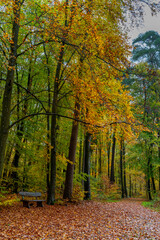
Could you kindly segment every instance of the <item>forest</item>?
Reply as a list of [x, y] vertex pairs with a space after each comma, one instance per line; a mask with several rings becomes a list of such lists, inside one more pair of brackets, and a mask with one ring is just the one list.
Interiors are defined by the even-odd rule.
[[148, 5], [152, 14], [156, 14], [160, 9], [160, 5], [155, 3], [157, 1], [125, 0], [85, 0], [60, 0], [0, 0], [0, 159], [0, 184], [1, 196], [5, 193], [17, 193], [21, 191], [39, 191], [46, 195], [47, 205], [52, 205], [61, 200], [67, 200], [71, 201], [96, 199], [107, 200], [135, 197], [146, 197], [151, 200], [159, 197], [160, 189], [160, 33], [153, 31], [141, 33], [133, 42], [130, 47], [127, 31], [127, 18], [130, 18], [131, 24], [135, 26], [143, 22], [144, 6]]

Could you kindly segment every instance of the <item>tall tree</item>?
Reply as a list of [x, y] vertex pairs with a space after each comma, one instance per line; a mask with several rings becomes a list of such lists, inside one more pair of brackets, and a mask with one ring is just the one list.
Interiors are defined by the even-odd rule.
[[116, 142], [115, 131], [113, 134], [112, 150], [111, 167], [110, 180], [110, 181], [112, 184], [115, 183], [115, 154]]
[[123, 139], [121, 136], [120, 143], [120, 178], [121, 182], [120, 180], [121, 186], [121, 195], [123, 199], [124, 197], [124, 185], [123, 170]]
[[[75, 120], [73, 122], [71, 136], [69, 149], [69, 153], [67, 167], [65, 183], [65, 186], [63, 196], [64, 199], [69, 199], [70, 201], [72, 197], [73, 183], [73, 179], [75, 163], [76, 150], [78, 134], [78, 125], [79, 125], [77, 121]], [[76, 119], [78, 120], [79, 116], [80, 105], [79, 104], [77, 100], [75, 103], [74, 115], [74, 119]]]
[[47, 203], [50, 205], [54, 204], [55, 200], [55, 196], [56, 178], [56, 143], [57, 129], [57, 125], [58, 103], [58, 96], [59, 92], [60, 76], [64, 52], [64, 43], [62, 43], [62, 44], [60, 47], [59, 57], [58, 59], [57, 66], [54, 83], [54, 93], [52, 103], [52, 109], [51, 124], [51, 160], [50, 181], [49, 189], [47, 199]]
[[123, 158], [122, 156], [123, 162], [123, 172], [124, 186], [124, 192], [126, 199], [128, 196], [127, 186], [126, 171], [126, 164], [125, 151], [125, 147], [124, 138], [122, 141], [122, 152]]
[[11, 103], [12, 97], [12, 93], [14, 78], [15, 71], [17, 58], [18, 40], [20, 24], [20, 11], [22, 6], [24, 2], [24, 0], [16, 0], [14, 1], [13, 2], [13, 14], [12, 33], [12, 37], [10, 45], [10, 52], [8, 62], [8, 67], [6, 81], [5, 88], [3, 96], [2, 113], [0, 123], [0, 177], [2, 176], [3, 166], [4, 162], [6, 145], [8, 136], [10, 119]]
[[[21, 154], [21, 149], [20, 151], [22, 139], [24, 136], [23, 142], [25, 142], [25, 138], [24, 134], [25, 132], [24, 125], [24, 121], [21, 121], [21, 122], [17, 124], [17, 133], [18, 143], [16, 143], [15, 150], [15, 152], [12, 164], [13, 168], [12, 174], [11, 174], [13, 182], [13, 192], [17, 193], [18, 191], [18, 171], [19, 161]], [[32, 51], [30, 59], [28, 73], [27, 86], [26, 90], [27, 89], [26, 97], [22, 108], [22, 116], [26, 116], [27, 115], [28, 107], [28, 98], [30, 95], [33, 78], [32, 73], [32, 65], [33, 51]], [[20, 101], [19, 96], [20, 92], [19, 85], [17, 87], [17, 120], [19, 120], [19, 119], [20, 111], [19, 113], [20, 107]], [[18, 72], [17, 74], [17, 81], [18, 79]]]
[[85, 139], [84, 156], [84, 172], [85, 176], [84, 183], [84, 199], [87, 200], [91, 199], [91, 195], [90, 182], [90, 159], [91, 151], [90, 147], [91, 143], [91, 134], [87, 132], [86, 131]]

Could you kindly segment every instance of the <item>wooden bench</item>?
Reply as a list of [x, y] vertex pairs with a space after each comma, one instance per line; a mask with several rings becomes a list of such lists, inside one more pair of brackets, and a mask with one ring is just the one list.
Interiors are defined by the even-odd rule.
[[[33, 205], [33, 202], [37, 202], [37, 207], [43, 207], [43, 202], [46, 200], [39, 199], [37, 198], [41, 197], [41, 193], [39, 192], [19, 192], [19, 193], [22, 197], [23, 207], [31, 208], [29, 207]], [[24, 198], [26, 197], [27, 199]]]

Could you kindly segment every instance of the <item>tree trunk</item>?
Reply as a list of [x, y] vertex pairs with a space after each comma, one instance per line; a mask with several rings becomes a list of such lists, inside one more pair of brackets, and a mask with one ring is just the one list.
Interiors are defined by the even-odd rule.
[[136, 178], [135, 181], [135, 196], [137, 196], [137, 187]]
[[51, 156], [50, 160], [51, 164], [50, 173], [50, 180], [48, 193], [47, 200], [47, 204], [52, 205], [53, 205], [55, 201], [55, 197], [56, 179], [56, 141], [57, 123], [57, 114], [58, 108], [57, 106], [59, 89], [60, 79], [60, 75], [62, 64], [63, 57], [64, 53], [64, 43], [62, 43], [62, 45], [60, 48], [60, 53], [58, 61], [57, 66], [54, 84], [54, 92], [52, 104], [52, 114], [53, 114], [51, 118]]
[[147, 172], [147, 177], [146, 175], [147, 179], [147, 191], [148, 199], [151, 200], [152, 200], [151, 191], [150, 177], [150, 162], [151, 160], [149, 155], [148, 159]]
[[108, 163], [108, 179], [110, 176], [110, 151], [111, 145], [111, 141], [109, 141], [108, 144], [107, 149]]
[[101, 147], [101, 143], [100, 141], [99, 152], [99, 169], [98, 167], [99, 171], [98, 169], [98, 175], [101, 175], [102, 171], [102, 152]]
[[5, 154], [5, 152], [7, 141], [9, 129], [10, 115], [11, 106], [12, 92], [14, 77], [15, 69], [17, 58], [18, 39], [19, 29], [20, 13], [20, 9], [22, 4], [20, 0], [15, 0], [13, 4], [13, 8], [14, 16], [12, 32], [12, 41], [10, 50], [10, 54], [8, 64], [8, 68], [6, 81], [4, 93], [3, 97], [2, 110], [2, 114], [0, 124], [0, 179], [2, 176], [3, 169]]
[[160, 190], [160, 167], [158, 168], [159, 172], [159, 192]]
[[[19, 147], [20, 147], [18, 143], [16, 143], [15, 149], [15, 153], [12, 164], [13, 170], [11, 173], [11, 176], [13, 180], [13, 186], [12, 191], [16, 193], [18, 192], [18, 173], [17, 171], [18, 165], [20, 154]], [[19, 109], [20, 111], [19, 104], [20, 102], [19, 101], [20, 99], [19, 98], [20, 92], [19, 85], [17, 85], [17, 120], [19, 120]], [[20, 135], [22, 135], [21, 131], [20, 130], [20, 124], [18, 124], [17, 129], [17, 136], [20, 141], [21, 141]], [[17, 67], [16, 65], [16, 70], [17, 82], [18, 84], [18, 72]]]
[[123, 140], [121, 136], [120, 147], [120, 176], [121, 190], [121, 195], [123, 199], [124, 197], [124, 184], [123, 180], [124, 182], [123, 175]]
[[126, 177], [126, 168], [125, 155], [125, 150], [124, 139], [123, 141], [123, 173], [124, 177], [123, 175], [124, 181], [124, 194], [127, 199], [128, 196], [127, 188]]
[[[13, 187], [12, 191], [15, 193], [19, 192], [18, 191], [18, 179], [19, 181], [18, 174], [18, 170], [19, 160], [21, 155], [21, 151], [20, 150], [21, 146], [17, 142], [15, 149], [15, 154], [13, 159], [12, 166], [15, 169], [12, 172], [11, 176], [13, 180]], [[28, 74], [27, 91], [26, 100], [25, 100], [22, 112], [23, 116], [26, 116], [28, 108], [28, 101], [27, 96], [29, 96], [29, 92], [31, 91], [32, 82], [31, 69], [31, 65], [32, 61], [31, 59], [29, 66]], [[19, 142], [21, 142], [24, 135], [24, 130], [25, 132], [24, 125], [24, 121], [22, 121], [22, 122], [18, 124], [17, 129], [17, 136], [19, 140]], [[17, 117], [19, 120], [19, 85], [17, 90], [18, 92], [17, 110]], [[23, 141], [25, 141], [24, 139]]]
[[[71, 200], [72, 196], [73, 186], [73, 184], [74, 168], [76, 152], [77, 143], [78, 135], [78, 129], [79, 125], [78, 121], [74, 120], [72, 125], [72, 129], [70, 142], [69, 151], [69, 155], [68, 157], [69, 161], [67, 164], [67, 169], [66, 174], [64, 191], [63, 195], [63, 199], [67, 199]], [[75, 102], [74, 113], [74, 119], [79, 119], [79, 116], [80, 106], [78, 97], [76, 96]], [[82, 66], [84, 58], [81, 55], [80, 62], [79, 77], [81, 77], [82, 71]]]
[[[23, 180], [22, 187], [23, 191], [26, 191], [27, 189], [27, 169], [26, 171], [27, 166], [26, 153], [26, 152], [25, 153], [25, 155], [23, 165], [24, 163], [23, 168]], [[27, 140], [24, 140], [25, 144], [25, 151], [26, 151], [27, 148]]]
[[154, 194], [156, 194], [156, 189], [154, 177], [153, 169], [153, 165], [151, 163], [150, 165], [151, 177], [153, 190]]
[[[56, 179], [56, 143], [57, 123], [57, 117], [58, 105], [57, 107], [58, 100], [59, 88], [61, 76], [62, 60], [63, 60], [65, 43], [63, 41], [60, 48], [60, 51], [57, 66], [55, 77], [54, 86], [54, 91], [52, 104], [52, 108], [51, 127], [51, 147], [50, 166], [50, 178], [49, 187], [47, 195], [47, 204], [52, 205], [54, 204], [55, 200]], [[68, 22], [67, 18], [68, 14], [68, 7], [69, 1], [67, 0], [64, 2], [66, 3], [65, 8], [65, 27], [68, 27]], [[64, 38], [67, 37], [68, 33], [68, 29], [65, 34]]]
[[132, 182], [131, 173], [129, 176], [129, 197], [132, 197]]
[[[50, 148], [49, 144], [50, 140], [50, 133], [49, 135], [50, 129], [50, 117], [51, 116], [47, 115], [47, 145], [46, 143], [47, 151], [47, 158], [46, 171], [47, 177], [46, 175], [47, 191], [47, 196], [49, 195], [49, 191], [50, 177]], [[50, 79], [50, 75], [49, 60], [49, 56], [47, 54], [45, 43], [43, 45], [44, 52], [46, 59], [47, 76], [48, 86], [48, 112], [50, 112], [51, 104], [51, 92]]]
[[9, 175], [10, 169], [9, 165], [11, 160], [11, 156], [14, 148], [14, 143], [11, 143], [11, 142], [7, 145], [7, 149], [5, 159], [5, 167], [3, 173], [3, 179], [5, 180], [4, 183], [8, 182], [7, 181], [8, 175]]
[[149, 148], [149, 152], [150, 164], [149, 163], [150, 167], [149, 165], [150, 169], [150, 176], [152, 181], [152, 185], [154, 194], [156, 193], [156, 189], [155, 184], [154, 175], [152, 161], [152, 157], [153, 147], [153, 143], [151, 143]]
[[150, 178], [148, 178], [147, 181], [147, 189], [148, 199], [151, 200], [152, 200], [151, 193], [150, 182]]
[[[160, 146], [158, 146], [158, 153], [159, 165], [160, 163]], [[160, 167], [158, 168], [159, 178], [159, 192], [160, 190]], [[160, 141], [160, 131], [158, 131], [158, 138]], [[159, 144], [160, 144], [160, 143], [159, 142]]]
[[113, 133], [113, 137], [112, 150], [112, 155], [111, 164], [111, 168], [110, 181], [112, 184], [115, 183], [115, 179], [114, 168], [115, 154], [115, 150], [116, 142], [115, 133]]
[[90, 150], [91, 138], [91, 134], [87, 132], [85, 138], [85, 148], [84, 163], [84, 174], [86, 175], [84, 181], [84, 200], [89, 200], [91, 198], [90, 183], [90, 155], [91, 151]]
[[[63, 197], [64, 199], [68, 199], [71, 200], [72, 196], [73, 184], [74, 166], [75, 162], [76, 148], [77, 144], [78, 132], [78, 125], [79, 125], [77, 121], [75, 120], [73, 121], [71, 137], [70, 141], [69, 152], [69, 158], [68, 156], [69, 162], [67, 164], [67, 169], [66, 174], [65, 185]], [[77, 99], [76, 98], [74, 113], [74, 118], [77, 119], [78, 119], [79, 115], [79, 112], [80, 106]]]
[[82, 141], [82, 133], [80, 137], [80, 141], [79, 154], [79, 174], [83, 173], [82, 172], [82, 152], [83, 154], [82, 148], [83, 150]]

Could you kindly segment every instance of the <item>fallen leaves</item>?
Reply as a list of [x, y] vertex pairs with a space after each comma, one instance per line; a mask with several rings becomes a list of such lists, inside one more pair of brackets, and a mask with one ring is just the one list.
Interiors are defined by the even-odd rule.
[[1, 209], [0, 214], [1, 214], [0, 223], [1, 228], [0, 235], [0, 239], [29, 239], [34, 240], [65, 239], [69, 240], [70, 239], [102, 240], [109, 239], [116, 240], [127, 239], [132, 240], [139, 239], [143, 240], [147, 239], [158, 240], [160, 239], [160, 214], [151, 210], [145, 208], [137, 201], [124, 200], [116, 203], [106, 203], [89, 201], [85, 201], [78, 204], [69, 204], [66, 206], [61, 206], [57, 205], [51, 206], [45, 205], [45, 208], [40, 208], [32, 207], [31, 209], [23, 208], [22, 203], [18, 203], [11, 207]]

